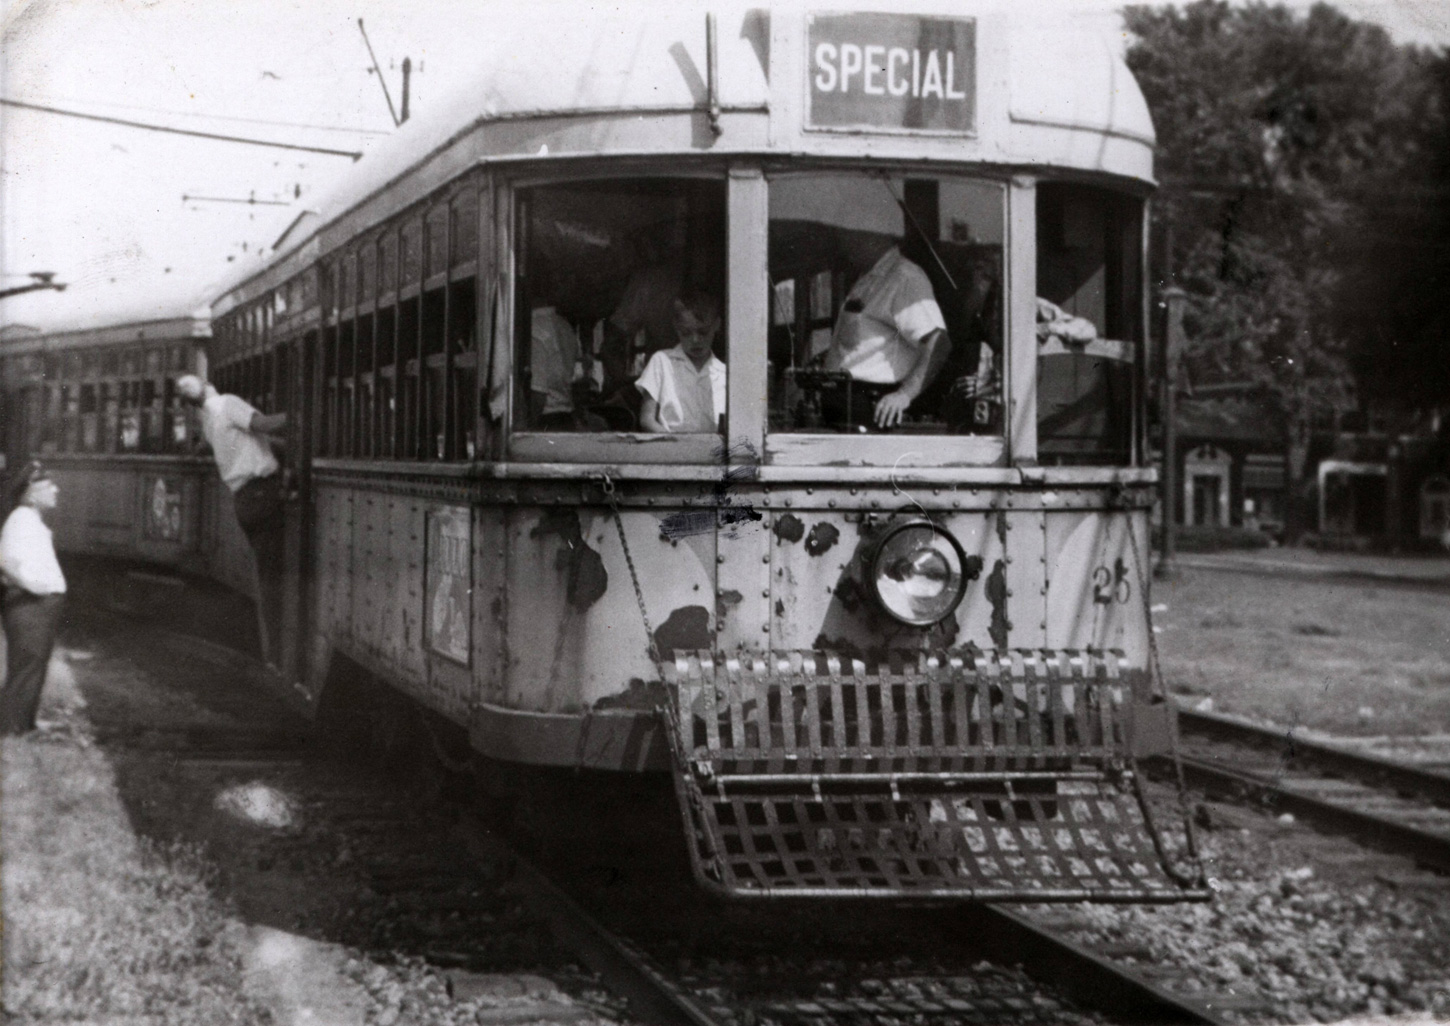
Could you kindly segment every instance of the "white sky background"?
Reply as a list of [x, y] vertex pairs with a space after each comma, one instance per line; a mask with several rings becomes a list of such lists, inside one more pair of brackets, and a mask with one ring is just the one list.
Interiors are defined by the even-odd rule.
[[[355, 19], [362, 16], [396, 106], [400, 103], [402, 58], [413, 58], [412, 107], [415, 112], [474, 75], [477, 44], [520, 8], [475, 0], [0, 0], [0, 95], [7, 99], [180, 128], [347, 150], [361, 149], [393, 126]], [[53, 271], [70, 287], [0, 300], [0, 324], [21, 323], [50, 328], [112, 322], [202, 305], [210, 300], [216, 283], [262, 261], [284, 226], [353, 164], [348, 158], [168, 135], [0, 106], [0, 288], [21, 285], [30, 271]], [[1336, 5], [1353, 17], [1380, 22], [1400, 41], [1450, 46], [1450, 0], [1340, 0]], [[1071, 12], [1089, 27], [1120, 34], [1117, 4], [1098, 0], [1037, 0], [1043, 7]], [[181, 201], [183, 195], [289, 201], [289, 208]], [[567, 16], [567, 8], [531, 5], [529, 17]]]

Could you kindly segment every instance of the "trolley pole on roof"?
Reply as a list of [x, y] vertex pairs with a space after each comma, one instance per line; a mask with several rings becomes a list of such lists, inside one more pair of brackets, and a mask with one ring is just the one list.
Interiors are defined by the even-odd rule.
[[387, 87], [385, 78], [378, 64], [376, 57], [365, 29], [363, 19], [359, 17], [357, 22], [373, 65], [373, 69], [381, 85], [390, 114], [395, 126], [399, 125], [407, 118], [406, 70], [404, 80], [405, 84], [403, 105], [404, 113], [401, 120], [396, 113], [390, 93]]
[[1155, 570], [1155, 576], [1165, 579], [1172, 577], [1176, 570], [1174, 561], [1176, 553], [1176, 517], [1178, 493], [1176, 414], [1177, 369], [1184, 342], [1183, 314], [1187, 293], [1175, 284], [1164, 290], [1163, 296], [1167, 310], [1163, 365], [1162, 369], [1163, 383], [1162, 415], [1163, 421], [1162, 525], [1163, 535], [1160, 558]]
[[401, 115], [398, 120], [399, 125], [406, 122], [409, 118], [410, 96], [411, 60], [406, 56], [402, 63]]

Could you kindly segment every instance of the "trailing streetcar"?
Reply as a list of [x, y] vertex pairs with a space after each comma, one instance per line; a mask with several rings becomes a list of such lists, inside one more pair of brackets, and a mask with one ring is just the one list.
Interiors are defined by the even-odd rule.
[[224, 490], [216, 488], [211, 460], [198, 452], [199, 432], [195, 420], [175, 392], [174, 381], [182, 373], [203, 372], [211, 321], [206, 311], [179, 308], [155, 310], [148, 317], [45, 331], [12, 331], [0, 344], [0, 445], [9, 466], [20, 466], [27, 457], [43, 458], [66, 498], [49, 516], [59, 549], [71, 554], [120, 560], [210, 577], [245, 594], [253, 594], [253, 569]]
[[480, 47], [478, 81], [368, 154], [333, 197], [292, 224], [268, 264], [215, 299], [208, 351], [213, 384], [289, 414], [288, 564], [281, 669], [313, 703], [362, 673], [464, 728], [478, 754], [500, 762], [674, 775], [691, 865], [701, 885], [734, 898], [877, 896], [970, 900], [1179, 902], [1209, 896], [1187, 827], [1152, 811], [1135, 760], [1172, 749], [1175, 721], [1156, 674], [1147, 600], [1153, 472], [1145, 453], [1146, 205], [1152, 189], [1152, 121], [1128, 70], [1103, 43], [993, 7], [927, 2], [859, 11], [681, 6], [505, 21]]

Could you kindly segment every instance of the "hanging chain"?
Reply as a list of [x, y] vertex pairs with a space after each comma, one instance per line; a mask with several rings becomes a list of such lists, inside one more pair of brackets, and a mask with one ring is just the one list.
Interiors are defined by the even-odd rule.
[[663, 663], [656, 644], [654, 632], [647, 611], [644, 597], [622, 519], [615, 483], [607, 472], [601, 475], [601, 488], [610, 507], [630, 576], [646, 636], [649, 655], [656, 668], [662, 682], [665, 678]]
[[[1144, 559], [1137, 558], [1139, 550], [1133, 510], [1128, 500], [1126, 492], [1119, 483], [1115, 494], [1111, 496], [1110, 502], [1122, 510], [1127, 526], [1139, 583], [1140, 596], [1148, 638], [1150, 686], [1162, 696], [1165, 703], [1172, 701], [1163, 678], [1149, 594], [1149, 579], [1144, 567], [1144, 562], [1151, 559], [1151, 548], [1143, 550]], [[1192, 884], [1203, 885], [1205, 873], [1200, 855], [1193, 818], [1188, 807], [1186, 785], [1179, 749], [1176, 729], [1170, 725], [1168, 736], [1170, 755], [1176, 775], [1178, 810], [1184, 825], [1187, 853], [1196, 865], [1198, 877]], [[1155, 829], [1152, 837], [1168, 872], [1181, 883], [1187, 882], [1165, 856]], [[1137, 774], [1136, 758], [1132, 757], [1130, 749], [1133, 771]], [[1144, 806], [1145, 822], [1151, 823]], [[1140, 793], [1140, 806], [1147, 799]]]
[[[694, 861], [697, 856], [704, 864], [706, 874], [717, 882], [724, 879], [723, 865], [710, 830], [705, 825], [704, 799], [694, 774], [689, 768], [688, 751], [682, 729], [678, 689], [666, 686], [665, 703], [656, 710], [663, 722], [665, 734], [675, 762], [674, 774], [677, 792], [690, 809], [687, 820], [691, 828], [686, 838]], [[666, 681], [664, 665], [658, 649], [621, 515], [616, 486], [609, 474], [603, 473], [599, 483], [610, 508], [630, 575], [647, 640], [649, 654], [662, 684]]]

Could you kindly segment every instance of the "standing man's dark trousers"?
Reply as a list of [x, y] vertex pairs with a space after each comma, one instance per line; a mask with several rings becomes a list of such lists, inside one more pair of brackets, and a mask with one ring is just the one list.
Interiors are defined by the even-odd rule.
[[16, 588], [9, 588], [3, 603], [3, 618], [7, 647], [7, 677], [0, 691], [0, 734], [9, 735], [26, 733], [36, 727], [36, 716], [64, 602], [64, 595], [37, 596]]
[[265, 478], [253, 479], [232, 495], [238, 521], [252, 548], [258, 571], [259, 597], [259, 623], [265, 632], [262, 643], [265, 660], [275, 664], [280, 662], [280, 638], [284, 558], [284, 528], [285, 522], [281, 484], [282, 475], [280, 471]]

